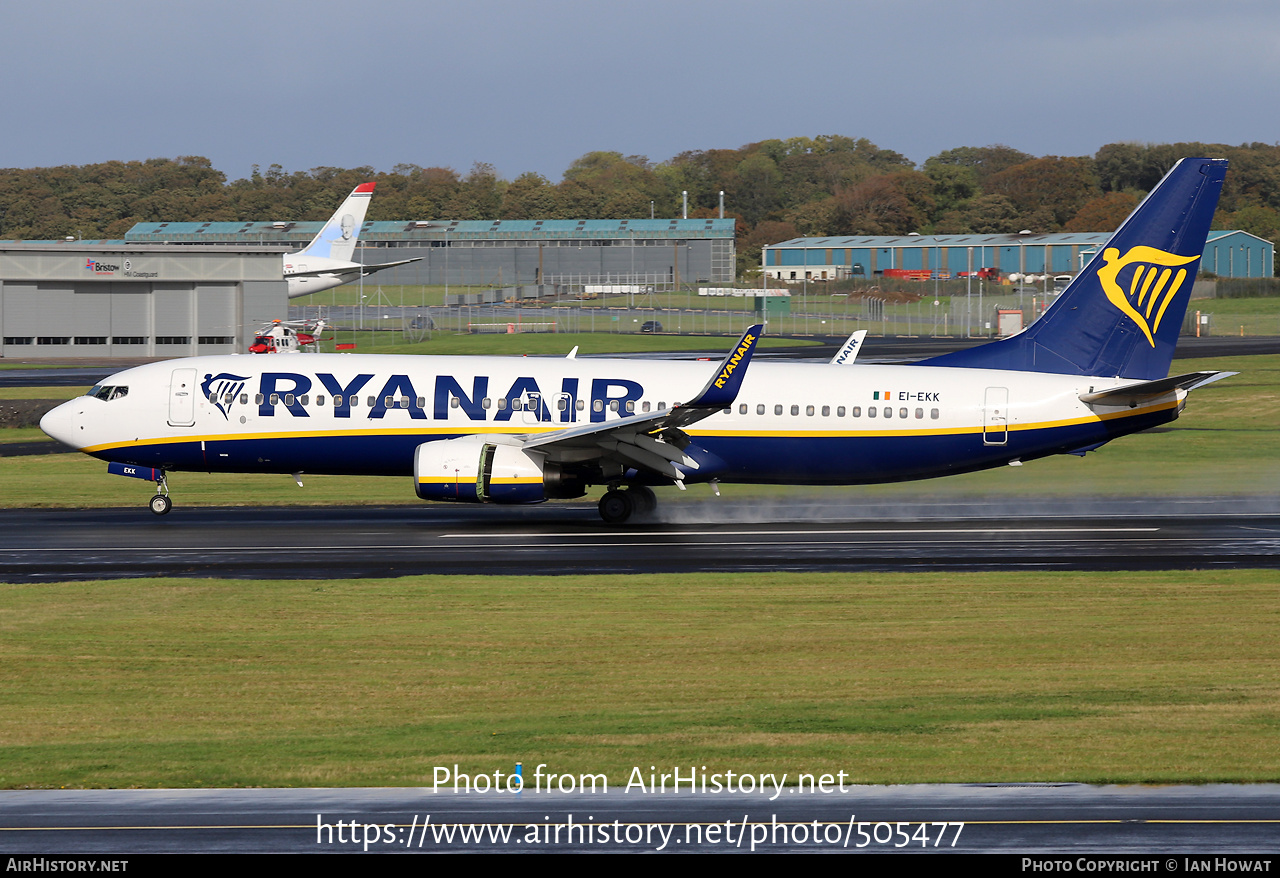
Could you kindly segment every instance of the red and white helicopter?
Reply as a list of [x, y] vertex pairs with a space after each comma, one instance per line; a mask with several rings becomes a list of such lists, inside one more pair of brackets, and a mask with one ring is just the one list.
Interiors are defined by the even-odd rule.
[[311, 321], [287, 321], [275, 320], [255, 333], [254, 343], [248, 347], [249, 352], [255, 354], [284, 353], [299, 353], [308, 349], [312, 352], [319, 352], [319, 335], [326, 326], [325, 320]]

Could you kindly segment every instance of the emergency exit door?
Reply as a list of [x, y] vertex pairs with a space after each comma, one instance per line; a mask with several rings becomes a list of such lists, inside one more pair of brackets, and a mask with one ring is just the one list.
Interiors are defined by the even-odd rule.
[[993, 446], [1003, 446], [1007, 444], [1008, 430], [1008, 389], [1003, 387], [990, 387], [985, 390], [983, 413], [983, 439], [984, 445]]

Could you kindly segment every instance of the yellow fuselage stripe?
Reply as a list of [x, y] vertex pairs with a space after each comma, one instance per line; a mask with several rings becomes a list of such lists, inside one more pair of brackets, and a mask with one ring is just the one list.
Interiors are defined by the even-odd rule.
[[[94, 453], [116, 448], [198, 442], [227, 442], [268, 439], [344, 438], [366, 436], [418, 436], [484, 434], [545, 434], [568, 428], [574, 424], [545, 426], [509, 425], [500, 427], [472, 423], [439, 427], [306, 431], [235, 434], [212, 434], [155, 438], [144, 440], [109, 443], [81, 448], [84, 453]], [[992, 429], [981, 424], [959, 427], [926, 429], [836, 430], [700, 430], [693, 428], [686, 430], [689, 436], [770, 438], [842, 438], [917, 437], [951, 435], [978, 434]], [[1058, 420], [1006, 425], [1009, 432], [1027, 432], [1132, 417], [1175, 408], [1180, 404], [1175, 400], [1159, 404], [1112, 412]], [[610, 426], [622, 426], [624, 419], [607, 422]]]

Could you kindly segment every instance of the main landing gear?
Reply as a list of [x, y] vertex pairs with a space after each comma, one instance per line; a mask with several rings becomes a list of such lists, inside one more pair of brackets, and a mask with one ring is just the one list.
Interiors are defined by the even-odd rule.
[[162, 472], [160, 476], [156, 481], [156, 484], [158, 493], [149, 500], [149, 507], [152, 512], [157, 515], [163, 515], [168, 513], [172, 507], [172, 503], [168, 495], [167, 481], [165, 476]]
[[633, 516], [643, 516], [652, 513], [656, 508], [656, 496], [649, 487], [641, 485], [634, 485], [626, 490], [611, 488], [603, 495], [598, 505], [598, 510], [601, 517], [608, 525], [623, 525]]

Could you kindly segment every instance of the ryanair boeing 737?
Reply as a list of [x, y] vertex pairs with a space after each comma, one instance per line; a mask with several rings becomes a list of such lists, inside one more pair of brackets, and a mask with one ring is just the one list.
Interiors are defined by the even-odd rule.
[[1202, 372], [1166, 377], [1227, 167], [1224, 160], [1184, 159], [1174, 167], [1040, 319], [1015, 336], [908, 366], [750, 362], [762, 327], [750, 327], [720, 364], [600, 359], [301, 354], [286, 358], [227, 356], [172, 360], [128, 369], [46, 415], [40, 426], [52, 437], [110, 463], [108, 471], [156, 481], [153, 512], [169, 511], [167, 473], [187, 471], [410, 476], [422, 500], [521, 504], [582, 496], [591, 485], [607, 486], [598, 508], [605, 521], [616, 524], [654, 507], [653, 487], [701, 482], [842, 485], [921, 479], [996, 467], [1064, 453], [1082, 454], [1116, 438], [1177, 419], [1190, 391], [1232, 373]]

